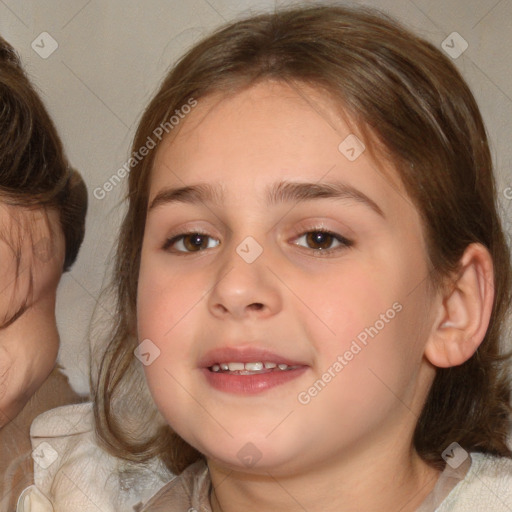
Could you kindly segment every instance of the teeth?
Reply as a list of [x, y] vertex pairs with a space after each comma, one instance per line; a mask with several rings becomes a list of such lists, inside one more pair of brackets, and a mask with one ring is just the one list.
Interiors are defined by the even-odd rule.
[[231, 362], [227, 363], [221, 363], [215, 364], [210, 367], [213, 372], [226, 371], [241, 371], [258, 372], [264, 370], [269, 370], [274, 369], [283, 371], [295, 368], [283, 363], [279, 364], [272, 362], [251, 362], [247, 363], [237, 362]]
[[244, 363], [230, 362], [228, 365], [229, 371], [240, 371], [245, 369], [245, 367]]
[[246, 363], [245, 365], [245, 369], [249, 371], [258, 371], [263, 369], [263, 363], [259, 362], [252, 362], [250, 363]]

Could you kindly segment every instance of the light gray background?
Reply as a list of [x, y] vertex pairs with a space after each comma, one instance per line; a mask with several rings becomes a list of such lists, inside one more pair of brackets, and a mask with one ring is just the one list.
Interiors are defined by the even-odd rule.
[[[131, 140], [138, 119], [169, 66], [192, 44], [217, 26], [242, 14], [271, 9], [291, 2], [276, 1], [224, 0], [151, 0], [140, 2], [133, 0], [45, 0], [0, 0], [0, 33], [19, 51], [29, 74], [38, 87], [63, 139], [70, 161], [82, 174], [88, 186], [90, 204], [85, 242], [78, 260], [71, 272], [64, 276], [60, 285], [58, 303], [58, 322], [62, 343], [59, 359], [78, 392], [88, 392], [88, 355], [87, 330], [89, 321], [103, 282], [106, 266], [123, 209], [124, 183], [117, 187], [102, 200], [95, 198], [93, 191], [111, 177], [128, 158]], [[467, 50], [454, 61], [469, 83], [478, 101], [487, 125], [496, 164], [500, 205], [508, 233], [512, 231], [508, 218], [512, 194], [505, 190], [512, 185], [510, 136], [512, 122], [512, 0], [374, 0], [359, 3], [376, 6], [390, 13], [439, 47], [449, 34], [457, 31], [469, 44]], [[31, 47], [34, 40], [42, 54], [51, 48], [49, 37], [40, 35], [47, 31], [59, 46], [51, 55], [44, 58]]]

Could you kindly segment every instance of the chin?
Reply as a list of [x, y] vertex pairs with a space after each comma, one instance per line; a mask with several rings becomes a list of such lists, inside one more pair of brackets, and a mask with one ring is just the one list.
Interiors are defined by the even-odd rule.
[[[294, 443], [284, 443], [280, 440], [273, 440], [264, 436], [245, 436], [237, 435], [236, 439], [232, 439], [223, 443], [208, 442], [200, 445], [196, 442], [196, 449], [203, 453], [209, 462], [232, 471], [254, 474], [268, 475], [268, 473], [276, 474], [292, 472], [300, 460], [299, 466], [304, 465], [302, 456], [306, 447], [301, 447]], [[293, 435], [288, 438], [293, 440]]]

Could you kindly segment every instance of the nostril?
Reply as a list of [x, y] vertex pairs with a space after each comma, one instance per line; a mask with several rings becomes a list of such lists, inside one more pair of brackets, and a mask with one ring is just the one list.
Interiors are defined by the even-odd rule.
[[254, 304], [250, 304], [248, 307], [252, 309], [259, 310], [263, 309], [263, 304], [259, 303], [252, 303]]

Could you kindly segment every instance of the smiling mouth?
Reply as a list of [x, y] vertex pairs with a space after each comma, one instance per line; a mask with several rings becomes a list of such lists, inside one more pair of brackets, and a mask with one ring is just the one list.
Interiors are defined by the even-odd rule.
[[246, 363], [240, 362], [225, 362], [221, 363], [216, 363], [208, 368], [210, 372], [237, 375], [256, 375], [268, 373], [280, 373], [301, 368], [301, 366], [290, 366], [284, 363], [266, 362], [250, 362]]

